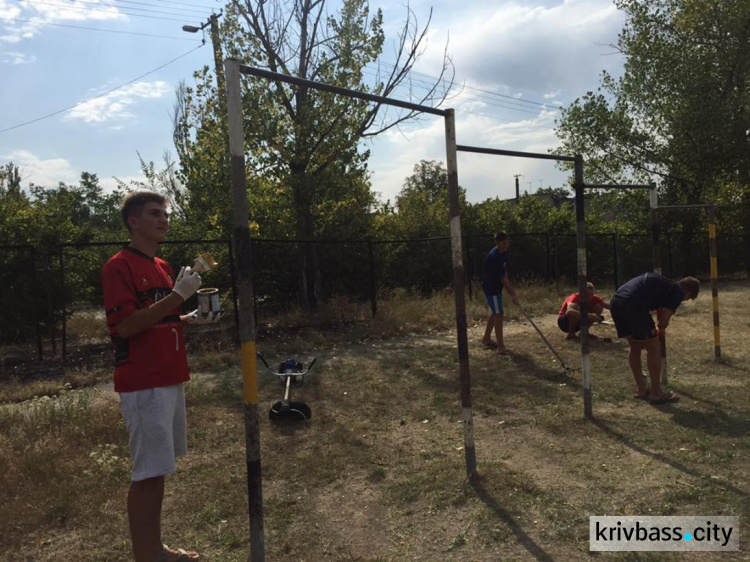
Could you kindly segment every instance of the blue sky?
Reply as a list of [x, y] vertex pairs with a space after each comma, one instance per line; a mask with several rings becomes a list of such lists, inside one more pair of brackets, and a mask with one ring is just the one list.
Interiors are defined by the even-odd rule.
[[[201, 47], [201, 35], [182, 32], [183, 24], [201, 25], [211, 13], [220, 11], [223, 3], [199, 0], [0, 0], [0, 143], [0, 165], [12, 161], [21, 167], [23, 181], [51, 187], [62, 181], [75, 184], [83, 171], [97, 174], [105, 188], [115, 185], [114, 176], [123, 180], [140, 179], [138, 154], [160, 167], [165, 150], [175, 155], [171, 137], [175, 86], [183, 79], [191, 85], [194, 69], [214, 64], [209, 40]], [[618, 75], [623, 61], [612, 47], [625, 20], [610, 0], [475, 0], [432, 2], [417, 0], [409, 4], [421, 23], [434, 7], [427, 49], [417, 66], [416, 84], [438, 74], [446, 42], [456, 70], [454, 93], [444, 106], [455, 108], [458, 144], [546, 153], [557, 144], [553, 129], [558, 108], [598, 86], [601, 69]], [[368, 142], [373, 188], [384, 199], [393, 199], [419, 159], [445, 161], [444, 126], [441, 118], [426, 117], [417, 123], [404, 125]], [[471, 202], [513, 196], [514, 174], [522, 174], [521, 188], [531, 192], [541, 186], [559, 187], [565, 179], [552, 162], [465, 154], [458, 154], [459, 181]], [[392, 39], [406, 16], [403, 1], [371, 0], [371, 8], [383, 8], [387, 38]], [[381, 58], [385, 64], [392, 61], [390, 44]]]

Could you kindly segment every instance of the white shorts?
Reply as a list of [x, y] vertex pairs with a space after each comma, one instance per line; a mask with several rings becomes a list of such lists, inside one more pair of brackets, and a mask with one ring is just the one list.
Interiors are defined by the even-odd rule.
[[129, 442], [132, 465], [132, 481], [139, 481], [173, 473], [176, 469], [176, 457], [187, 453], [187, 430], [184, 385], [179, 384], [171, 386], [124, 393], [120, 393], [120, 409], [129, 434]]

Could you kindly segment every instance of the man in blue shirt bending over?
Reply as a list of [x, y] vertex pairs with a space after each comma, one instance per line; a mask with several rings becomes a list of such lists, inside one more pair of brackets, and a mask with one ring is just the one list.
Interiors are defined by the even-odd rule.
[[[516, 293], [510, 284], [508, 278], [507, 260], [509, 256], [508, 251], [510, 240], [508, 234], [504, 232], [499, 232], [494, 236], [495, 246], [488, 254], [485, 260], [482, 285], [491, 311], [482, 341], [485, 346], [496, 348], [499, 354], [509, 353], [503, 342], [503, 326], [504, 314], [502, 293], [503, 287], [508, 291], [514, 304], [518, 305], [519, 301]], [[493, 342], [491, 337], [493, 328], [496, 334], [497, 342]]]
[[[667, 329], [670, 319], [683, 300], [692, 300], [697, 297], [700, 289], [700, 282], [692, 277], [686, 277], [675, 282], [657, 273], [646, 273], [633, 278], [620, 287], [610, 301], [610, 311], [616, 327], [618, 338], [626, 338], [629, 344], [629, 364], [634, 377], [637, 389], [636, 398], [646, 399], [655, 404], [676, 402], [679, 398], [674, 392], [662, 390], [660, 381], [661, 361], [658, 335]], [[642, 371], [641, 352], [645, 348], [647, 355], [647, 364], [651, 385], [649, 389]], [[651, 315], [652, 309], [660, 312], [657, 328]]]

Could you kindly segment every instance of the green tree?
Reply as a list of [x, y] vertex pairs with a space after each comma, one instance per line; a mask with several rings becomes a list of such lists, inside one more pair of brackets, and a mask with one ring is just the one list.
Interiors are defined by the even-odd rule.
[[31, 244], [30, 238], [35, 227], [31, 219], [31, 204], [28, 197], [21, 188], [22, 179], [19, 168], [11, 162], [0, 168], [0, 239], [4, 245], [16, 245]]
[[[414, 166], [412, 175], [406, 178], [402, 188], [395, 200], [395, 212], [392, 216], [392, 225], [390, 235], [403, 239], [433, 237], [450, 235], [447, 171], [442, 162], [422, 160]], [[466, 212], [465, 190], [459, 186], [459, 201], [462, 217]]]
[[[599, 90], [588, 93], [564, 110], [557, 129], [563, 152], [584, 154], [587, 182], [659, 182], [661, 202], [672, 204], [713, 202], [722, 193], [740, 188], [740, 207], [750, 211], [747, 186], [750, 182], [750, 41], [750, 3], [746, 0], [618, 0], [615, 5], [627, 14], [626, 24], [619, 37], [617, 46], [626, 59], [623, 76], [617, 80], [604, 72]], [[684, 255], [689, 258], [688, 250], [699, 222], [699, 214], [681, 215]], [[745, 212], [743, 221], [745, 231], [750, 227], [750, 213]], [[668, 227], [673, 219], [666, 215], [664, 221]]]
[[[243, 102], [249, 182], [250, 190], [263, 177], [286, 195], [275, 203], [290, 205], [294, 225], [293, 234], [300, 239], [312, 239], [319, 235], [324, 225], [323, 214], [330, 211], [332, 202], [357, 198], [356, 208], [369, 208], [373, 201], [369, 191], [360, 189], [367, 177], [366, 164], [369, 153], [358, 149], [360, 139], [376, 135], [418, 115], [408, 111], [393, 116], [383, 113], [380, 105], [318, 91], [303, 85], [291, 86], [278, 82], [256, 79], [243, 80]], [[334, 17], [326, 0], [242, 0], [228, 4], [221, 32], [224, 53], [247, 64], [306, 79], [385, 96], [394, 96], [423, 52], [428, 25], [420, 29], [410, 9], [398, 39], [395, 61], [383, 75], [378, 70], [374, 80], [365, 77], [366, 67], [376, 62], [385, 42], [382, 11], [371, 14], [367, 0], [344, 0]], [[218, 104], [209, 71], [196, 73], [197, 87], [183, 89], [177, 112], [177, 143], [192, 203], [196, 183], [201, 183], [203, 191], [211, 193], [207, 186], [221, 173], [216, 167], [195, 165], [208, 163], [224, 146], [220, 140], [223, 116], [216, 114]], [[299, 260], [299, 295], [302, 304], [314, 306], [319, 292], [314, 245], [305, 245]], [[439, 89], [445, 73], [451, 66], [447, 57], [438, 80], [413, 102], [425, 104], [441, 103], [445, 90]], [[334, 178], [337, 173], [352, 175], [353, 180], [341, 182]], [[199, 173], [205, 176], [198, 181], [194, 179]], [[347, 185], [354, 189], [342, 194]]]

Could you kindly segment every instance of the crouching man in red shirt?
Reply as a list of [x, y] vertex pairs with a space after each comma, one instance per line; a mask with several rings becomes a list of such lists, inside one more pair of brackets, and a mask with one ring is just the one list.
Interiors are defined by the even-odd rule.
[[[566, 339], [572, 339], [577, 337], [577, 333], [580, 329], [580, 293], [573, 293], [564, 301], [559, 311], [558, 318], [558, 327], [567, 334]], [[609, 304], [603, 300], [600, 296], [596, 295], [594, 286], [590, 281], [587, 284], [588, 308], [588, 313], [589, 325], [603, 321], [602, 313], [604, 309], [610, 309]], [[591, 333], [589, 337], [596, 339]]]
[[106, 314], [115, 357], [114, 390], [119, 393], [122, 416], [128, 429], [132, 471], [127, 507], [133, 551], [136, 562], [188, 562], [200, 560], [197, 553], [168, 548], [161, 539], [161, 511], [164, 494], [165, 476], [176, 471], [176, 457], [185, 454], [187, 449], [187, 432], [184, 383], [190, 379], [182, 323], [200, 322], [200, 315], [180, 315], [181, 305], [198, 290], [202, 283], [200, 274], [184, 266], [176, 278], [168, 263], [155, 255], [159, 244], [166, 238], [169, 225], [165, 198], [157, 193], [141, 191], [129, 194], [123, 201], [121, 213], [131, 238], [130, 245], [110, 258], [103, 268], [101, 276]]

